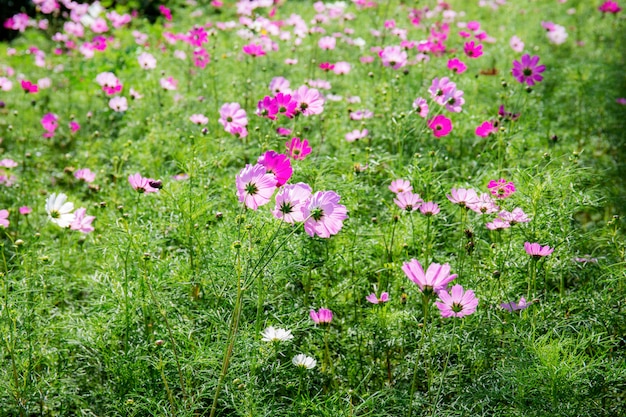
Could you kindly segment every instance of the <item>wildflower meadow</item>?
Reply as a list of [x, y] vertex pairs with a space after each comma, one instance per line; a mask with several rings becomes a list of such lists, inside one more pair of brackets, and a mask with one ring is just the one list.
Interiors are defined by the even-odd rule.
[[622, 0], [353, 0], [349, 1], [239, 0], [114, 1], [36, 0], [5, 3], [0, 55], [0, 416], [626, 416], [626, 21]]

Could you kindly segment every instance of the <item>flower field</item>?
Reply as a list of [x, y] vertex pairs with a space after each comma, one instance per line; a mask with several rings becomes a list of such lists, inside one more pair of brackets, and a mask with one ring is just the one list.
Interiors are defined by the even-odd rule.
[[471, 0], [234, 1], [184, 0], [170, 2], [34, 0], [4, 19], [0, 60], [0, 416], [626, 416], [626, 96], [626, 20], [618, 2], [575, 0]]

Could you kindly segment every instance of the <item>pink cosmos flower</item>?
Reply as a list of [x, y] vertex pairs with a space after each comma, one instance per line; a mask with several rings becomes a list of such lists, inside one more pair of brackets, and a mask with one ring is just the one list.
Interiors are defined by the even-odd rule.
[[336, 40], [334, 37], [326, 36], [327, 37], [322, 37], [318, 42], [318, 46], [322, 49], [327, 50], [331, 50], [335, 49], [336, 44]]
[[458, 59], [457, 58], [453, 58], [448, 61], [447, 65], [448, 69], [452, 70], [452, 71], [457, 73], [460, 74], [465, 72], [467, 68], [467, 65]]
[[617, 98], [616, 101], [617, 103], [622, 105], [626, 105], [626, 98]]
[[152, 54], [145, 52], [143, 52], [143, 53], [139, 55], [138, 60], [139, 64], [142, 68], [147, 70], [150, 69], [154, 69], [156, 68], [156, 64], [157, 62], [155, 58]]
[[291, 130], [287, 128], [282, 127], [278, 127], [276, 130], [277, 134], [281, 136], [288, 136], [291, 134]]
[[509, 222], [504, 220], [500, 218], [496, 218], [491, 222], [486, 223], [486, 228], [490, 230], [500, 230], [504, 229], [509, 228], [512, 226]]
[[409, 181], [402, 179], [397, 179], [393, 181], [389, 187], [389, 189], [393, 192], [397, 194], [405, 192], [412, 191], [412, 187]]
[[195, 48], [193, 52], [194, 66], [204, 69], [207, 66], [210, 61], [210, 56], [206, 50], [204, 48], [198, 47], [199, 48]]
[[379, 54], [381, 59], [384, 66], [391, 67], [396, 70], [403, 67], [407, 64], [407, 59], [408, 57], [406, 51], [402, 47], [398, 46], [386, 46]]
[[531, 305], [533, 303], [528, 303], [524, 297], [521, 297], [519, 301], [519, 302], [512, 301], [512, 302], [500, 304], [500, 307], [510, 312], [517, 311], [525, 309]]
[[472, 204], [478, 203], [478, 197], [476, 191], [472, 189], [461, 189], [463, 188], [456, 189], [452, 188], [451, 191], [451, 195], [445, 195], [452, 203], [460, 205], [462, 207], [467, 207]]
[[517, 81], [523, 84], [525, 83], [529, 86], [535, 85], [535, 83], [543, 81], [543, 76], [539, 74], [545, 71], [545, 65], [537, 65], [539, 61], [539, 56], [530, 57], [529, 53], [522, 56], [521, 61], [513, 61], [512, 75], [517, 79]]
[[139, 173], [134, 173], [136, 174], [129, 175], [128, 179], [129, 183], [133, 189], [140, 193], [150, 193], [157, 192], [160, 190], [151, 185], [156, 181], [151, 178], [146, 178], [142, 177]]
[[304, 160], [307, 155], [311, 153], [312, 148], [310, 147], [307, 139], [301, 139], [297, 137], [293, 137], [290, 141], [286, 142], [286, 146], [290, 157], [295, 160]]
[[539, 258], [548, 256], [555, 250], [547, 245], [542, 247], [537, 243], [533, 243], [525, 242], [524, 248], [527, 254], [535, 258]]
[[243, 45], [242, 49], [245, 54], [248, 55], [255, 57], [266, 55], [266, 53], [263, 49], [261, 45], [254, 44]]
[[270, 81], [269, 88], [272, 93], [280, 93], [289, 94], [291, 93], [290, 84], [288, 80], [283, 77], [275, 77]]
[[346, 134], [345, 137], [346, 141], [351, 142], [357, 141], [360, 139], [367, 137], [368, 133], [369, 133], [367, 129], [360, 130], [356, 129]]
[[298, 111], [298, 102], [292, 98], [290, 94], [277, 93], [271, 102], [271, 108], [270, 112], [276, 115], [281, 114], [288, 118], [293, 118]]
[[363, 109], [365, 110], [358, 110], [350, 113], [350, 119], [353, 120], [359, 120], [368, 119], [373, 117], [373, 113], [369, 110]]
[[456, 85], [454, 82], [450, 81], [448, 77], [444, 77], [440, 79], [438, 78], [433, 79], [432, 83], [428, 90], [431, 94], [431, 98], [437, 103], [441, 105], [446, 105], [446, 94], [448, 91], [452, 91], [456, 90]]
[[26, 216], [32, 212], [32, 208], [31, 208], [27, 206], [21, 206], [19, 209], [19, 213], [22, 215]]
[[425, 99], [421, 97], [418, 97], [413, 103], [412, 105], [415, 110], [415, 113], [419, 115], [420, 117], [425, 118], [427, 117], [429, 110], [428, 104], [427, 103]]
[[478, 300], [472, 290], [464, 291], [462, 286], [457, 284], [452, 287], [450, 294], [445, 290], [438, 291], [438, 295], [441, 302], [437, 302], [435, 303], [443, 318], [452, 317], [463, 317], [471, 314], [475, 312], [478, 304]]
[[109, 101], [109, 107], [113, 110], [117, 112], [123, 112], [127, 110], [128, 110], [128, 103], [126, 98], [122, 96], [116, 96], [118, 97], [111, 98]]
[[462, 111], [462, 106], [465, 102], [462, 96], [463, 96], [464, 92], [455, 88], [454, 89], [448, 88], [444, 93], [444, 98], [445, 106], [447, 110], [454, 113], [458, 113]]
[[161, 88], [165, 90], [172, 91], [177, 90], [178, 82], [177, 80], [170, 76], [171, 77], [165, 78], [161, 78], [160, 81]]
[[292, 99], [298, 103], [298, 111], [305, 116], [315, 115], [323, 112], [324, 108], [324, 99], [318, 90], [306, 86], [302, 86], [293, 92]]
[[452, 123], [450, 119], [445, 116], [440, 114], [436, 116], [428, 122], [428, 127], [433, 130], [433, 134], [438, 138], [446, 136], [451, 132], [452, 128]]
[[341, 62], [337, 62], [334, 66], [333, 72], [338, 75], [343, 75], [348, 74], [351, 70], [351, 65], [347, 62], [339, 61]]
[[346, 206], [339, 204], [340, 196], [332, 191], [319, 191], [312, 195], [303, 209], [303, 213], [305, 220], [304, 226], [306, 233], [313, 237], [316, 235], [323, 238], [327, 238], [338, 233], [343, 226], [343, 220], [348, 219]]
[[598, 7], [598, 10], [602, 12], [603, 13], [609, 13], [616, 14], [622, 10], [619, 6], [617, 2], [613, 1], [605, 1], [602, 5]]
[[191, 45], [195, 47], [201, 47], [201, 45], [208, 42], [208, 35], [206, 31], [205, 31], [203, 27], [195, 27], [189, 31], [189, 35], [186, 38], [187, 42]]
[[328, 309], [324, 308], [320, 308], [317, 313], [314, 309], [310, 310], [310, 317], [315, 324], [328, 324], [332, 321], [333, 315], [332, 311]]
[[398, 193], [394, 199], [394, 203], [401, 209], [409, 212], [417, 210], [423, 201], [420, 197], [419, 194], [415, 194], [410, 191], [406, 191], [404, 192]]
[[70, 225], [70, 229], [79, 231], [86, 234], [94, 231], [94, 226], [93, 228], [92, 223], [96, 216], [86, 216], [86, 208], [78, 208], [74, 213], [74, 220]]
[[524, 43], [519, 37], [515, 36], [513, 36], [510, 40], [509, 44], [513, 51], [520, 53], [524, 50]]
[[412, 259], [408, 262], [404, 262], [402, 268], [405, 275], [419, 287], [420, 291], [428, 295], [445, 289], [451, 281], [457, 277], [457, 274], [450, 275], [450, 264], [445, 264], [441, 265], [436, 263], [431, 263], [425, 273], [422, 266], [416, 259]]
[[468, 205], [467, 207], [473, 211], [480, 214], [490, 214], [495, 213], [500, 209], [495, 203], [489, 194], [483, 192], [478, 198], [476, 202]]
[[74, 172], [74, 176], [76, 179], [81, 180], [87, 183], [91, 183], [95, 180], [96, 174], [92, 172], [89, 168], [84, 168], [82, 169], [78, 169], [78, 170]]
[[17, 167], [18, 166], [17, 162], [11, 159], [6, 158], [1, 160], [0, 161], [0, 167], [11, 168]]
[[217, 121], [222, 124], [225, 130], [230, 132], [231, 128], [235, 126], [239, 126], [243, 127], [247, 126], [248, 122], [245, 110], [241, 109], [240, 104], [235, 102], [236, 103], [227, 103], [223, 105], [220, 109], [220, 117]]
[[491, 193], [493, 195], [498, 198], [503, 199], [508, 197], [516, 191], [514, 183], [506, 180], [507, 179], [501, 179], [497, 180], [491, 180], [487, 186]]
[[76, 131], [80, 130], [80, 126], [77, 122], [73, 121], [70, 121], [69, 124], [70, 129], [72, 132], [73, 133], [78, 132]]
[[422, 214], [428, 217], [433, 216], [439, 213], [440, 209], [437, 203], [431, 202], [424, 202], [420, 205], [419, 209]]
[[366, 297], [367, 301], [373, 304], [377, 304], [387, 302], [389, 299], [389, 295], [387, 292], [383, 292], [379, 298], [375, 293], [372, 293]]
[[334, 69], [334, 64], [332, 64], [328, 62], [324, 62], [319, 65], [319, 68], [326, 72], [331, 71]]
[[9, 220], [9, 211], [5, 209], [1, 209], [3, 210], [0, 210], [0, 226], [2, 226], [4, 228], [8, 228], [10, 223]]
[[242, 202], [250, 209], [255, 210], [260, 206], [269, 202], [276, 188], [276, 178], [273, 174], [269, 174], [264, 166], [260, 164], [253, 165], [247, 164], [236, 177], [237, 194], [240, 202]]
[[21, 82], [21, 86], [23, 90], [27, 93], [37, 93], [39, 90], [38, 85], [30, 82], [31, 81], [26, 80], [22, 80]]
[[489, 135], [497, 133], [498, 129], [489, 121], [485, 121], [480, 125], [476, 128], [475, 133], [477, 136], [482, 137], [488, 137]]
[[275, 175], [276, 186], [279, 187], [286, 183], [291, 178], [293, 171], [290, 160], [286, 155], [278, 153], [272, 150], [266, 152], [261, 156], [258, 159], [257, 163], [263, 165], [266, 169], [266, 173]]
[[480, 44], [476, 45], [474, 41], [470, 41], [464, 44], [464, 51], [467, 56], [474, 59], [479, 57], [483, 55], [483, 51], [482, 50], [483, 46]]
[[503, 210], [498, 213], [498, 217], [505, 221], [509, 222], [512, 226], [517, 223], [525, 223], [530, 222], [530, 219], [524, 212], [521, 208], [517, 207], [511, 212]]
[[159, 5], [159, 11], [163, 16], [166, 20], [170, 21], [172, 20], [172, 16], [171, 11], [170, 9], [163, 5]]
[[304, 183], [287, 184], [280, 189], [275, 198], [276, 202], [275, 208], [272, 212], [275, 217], [291, 224], [304, 221], [304, 217], [303, 210], [304, 206], [311, 195], [312, 191], [310, 186]]
[[206, 125], [208, 122], [208, 118], [202, 114], [194, 114], [190, 116], [189, 119], [192, 123], [199, 125]]
[[41, 122], [43, 128], [48, 132], [44, 134], [44, 137], [52, 137], [58, 127], [58, 116], [52, 113], [48, 113], [42, 117]]

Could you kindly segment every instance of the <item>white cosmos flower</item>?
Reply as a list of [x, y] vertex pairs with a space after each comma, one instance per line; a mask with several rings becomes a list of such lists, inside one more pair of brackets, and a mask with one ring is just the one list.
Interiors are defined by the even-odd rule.
[[294, 336], [292, 335], [290, 330], [287, 330], [279, 328], [274, 328], [272, 325], [264, 330], [261, 334], [263, 336], [262, 341], [268, 342], [281, 341], [279, 342], [291, 340]]
[[74, 220], [75, 216], [72, 212], [74, 209], [74, 204], [70, 202], [67, 202], [67, 196], [62, 193], [58, 194], [53, 193], [47, 198], [46, 205], [46, 211], [47, 211], [49, 220], [63, 228], [67, 228]]
[[292, 360], [292, 362], [295, 366], [308, 369], [312, 369], [316, 366], [316, 362], [317, 363], [315, 359], [304, 354], [297, 354]]

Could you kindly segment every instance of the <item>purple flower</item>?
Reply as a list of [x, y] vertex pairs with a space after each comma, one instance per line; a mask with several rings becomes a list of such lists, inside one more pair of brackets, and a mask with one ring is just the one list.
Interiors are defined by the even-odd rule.
[[532, 86], [536, 83], [540, 82], [544, 79], [540, 74], [545, 71], [545, 65], [537, 65], [540, 58], [537, 56], [530, 57], [529, 53], [522, 56], [521, 61], [513, 61], [512, 75], [522, 84], [526, 83], [528, 86]]

